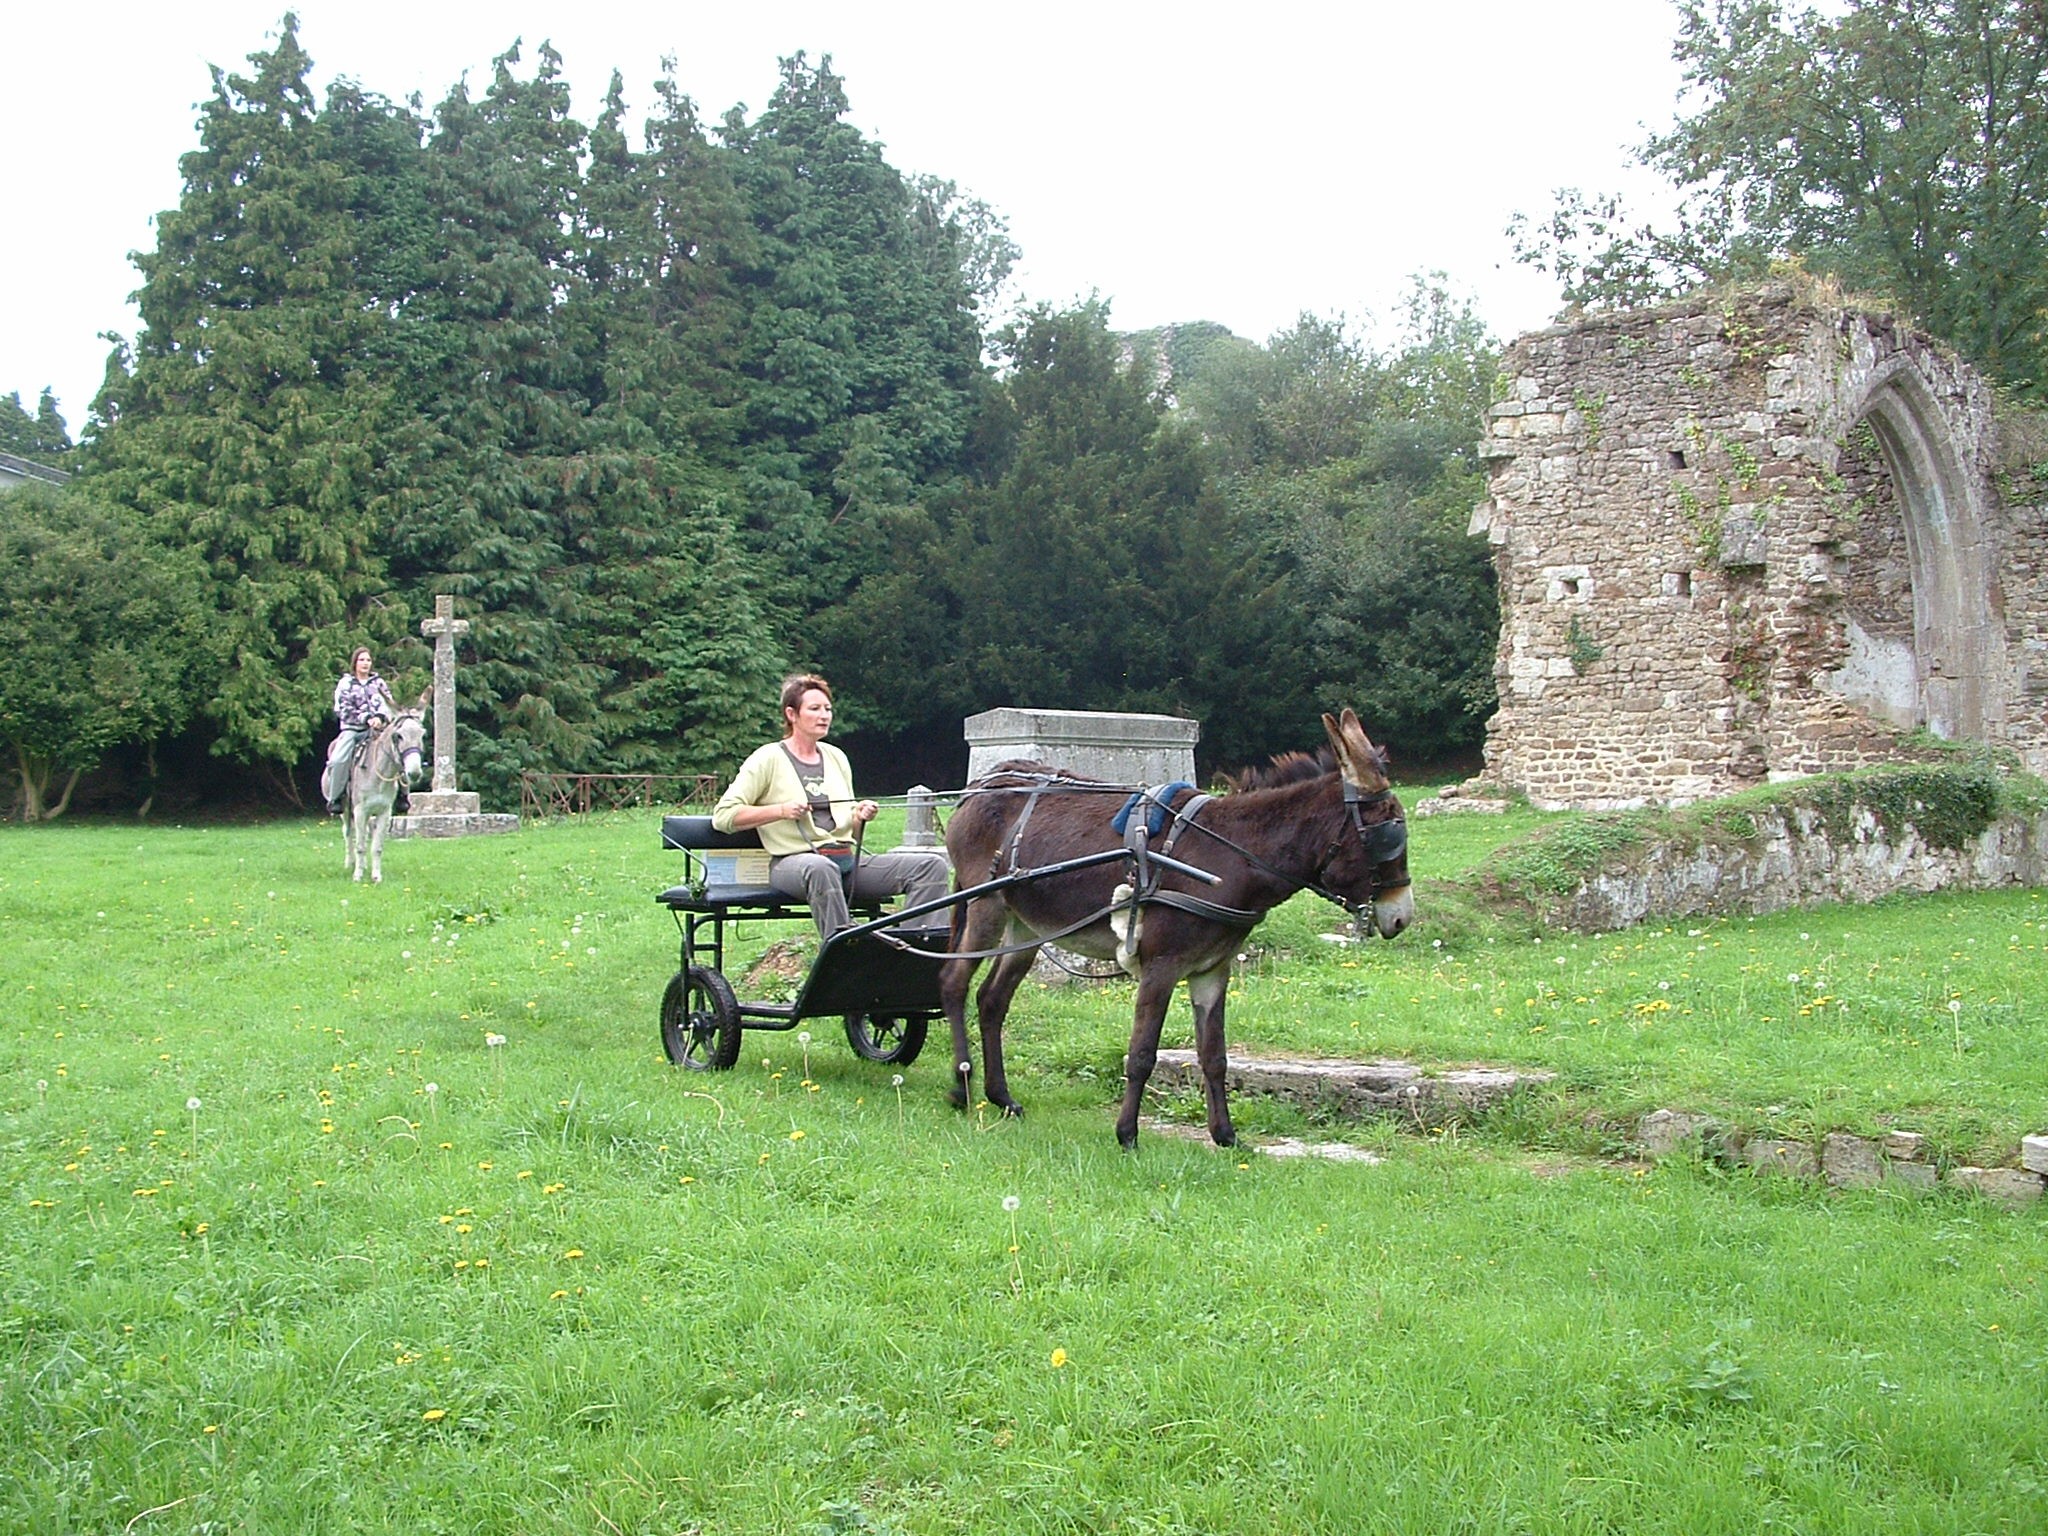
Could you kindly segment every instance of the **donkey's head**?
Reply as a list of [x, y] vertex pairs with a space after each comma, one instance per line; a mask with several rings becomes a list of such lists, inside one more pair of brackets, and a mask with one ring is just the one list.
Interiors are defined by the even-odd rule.
[[1338, 719], [1326, 714], [1322, 718], [1341, 774], [1345, 818], [1322, 874], [1322, 885], [1362, 915], [1369, 912], [1374, 929], [1385, 939], [1397, 936], [1413, 918], [1412, 888], [1407, 865], [1407, 834], [1403, 810], [1390, 785], [1385, 754], [1367, 738], [1355, 713], [1347, 707]]
[[415, 708], [398, 712], [391, 724], [391, 739], [398, 755], [399, 770], [409, 785], [422, 773], [425, 729], [421, 712]]

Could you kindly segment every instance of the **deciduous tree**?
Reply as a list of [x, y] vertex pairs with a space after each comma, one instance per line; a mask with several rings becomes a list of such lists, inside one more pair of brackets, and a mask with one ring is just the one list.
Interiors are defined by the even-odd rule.
[[0, 656], [0, 733], [18, 777], [18, 805], [29, 822], [63, 815], [79, 777], [118, 744], [154, 741], [181, 728], [211, 687], [218, 656], [208, 575], [196, 555], [160, 545], [126, 512], [100, 503], [80, 489], [30, 485], [8, 493], [0, 523]]

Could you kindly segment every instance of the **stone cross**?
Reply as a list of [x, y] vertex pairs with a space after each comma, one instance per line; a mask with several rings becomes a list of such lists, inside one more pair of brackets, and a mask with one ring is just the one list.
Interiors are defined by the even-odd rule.
[[421, 634], [434, 640], [433, 679], [433, 764], [432, 791], [436, 794], [455, 792], [457, 785], [455, 765], [456, 749], [454, 667], [454, 642], [471, 628], [469, 622], [452, 617], [452, 595], [436, 595], [434, 618], [421, 621]]

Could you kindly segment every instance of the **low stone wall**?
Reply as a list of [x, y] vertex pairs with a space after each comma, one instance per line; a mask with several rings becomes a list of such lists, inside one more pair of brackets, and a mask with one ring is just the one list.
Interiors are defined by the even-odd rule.
[[1892, 1132], [1880, 1137], [1863, 1137], [1841, 1132], [1828, 1133], [1818, 1147], [1801, 1141], [1731, 1134], [1711, 1117], [1661, 1109], [1645, 1116], [1638, 1126], [1637, 1141], [1653, 1159], [1695, 1150], [1728, 1166], [1745, 1167], [1764, 1173], [1824, 1182], [1836, 1188], [1898, 1187], [1919, 1190], [1944, 1186], [2013, 1205], [2033, 1204], [2048, 1193], [2048, 1134], [2023, 1137], [2016, 1167], [1955, 1166], [1944, 1170], [1926, 1158], [1925, 1139], [1916, 1133]]
[[1955, 848], [1933, 846], [1909, 823], [1893, 831], [1868, 807], [1858, 807], [1845, 834], [1813, 808], [1795, 805], [1751, 812], [1755, 835], [1725, 842], [1689, 837], [1631, 848], [1585, 880], [1548, 914], [1553, 922], [1582, 932], [1613, 931], [1651, 919], [1770, 912], [1820, 901], [1866, 902], [1896, 893], [2048, 884], [2048, 813], [2002, 819]]

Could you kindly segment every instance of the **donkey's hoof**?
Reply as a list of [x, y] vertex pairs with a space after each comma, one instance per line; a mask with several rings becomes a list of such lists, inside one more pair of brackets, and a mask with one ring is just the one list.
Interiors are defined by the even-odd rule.
[[1024, 1115], [1023, 1106], [1012, 1100], [1002, 1102], [997, 1106], [1004, 1118], [1022, 1119]]

